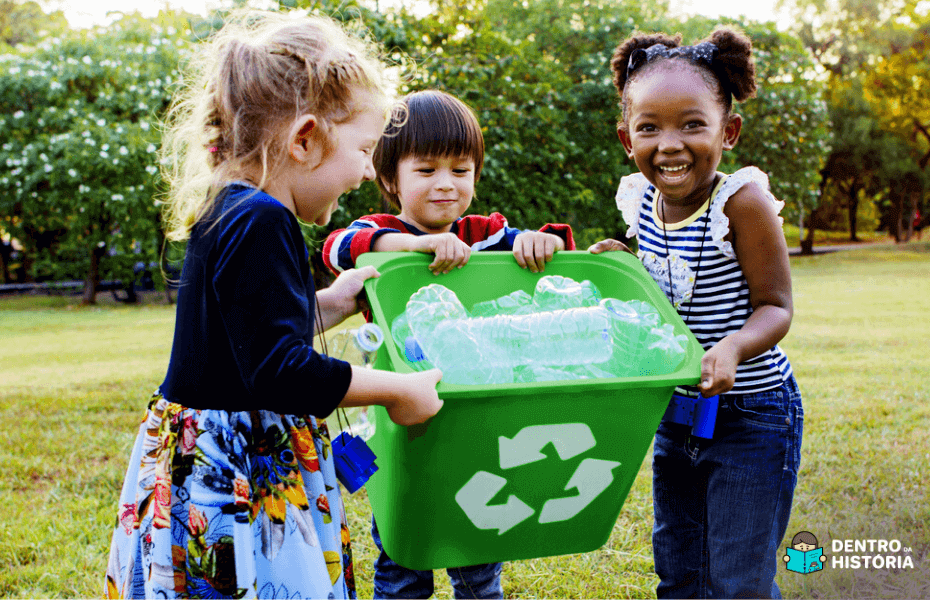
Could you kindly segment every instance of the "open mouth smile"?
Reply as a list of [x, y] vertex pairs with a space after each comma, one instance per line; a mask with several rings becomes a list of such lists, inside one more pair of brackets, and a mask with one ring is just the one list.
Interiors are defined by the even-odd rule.
[[671, 166], [658, 166], [657, 169], [660, 174], [666, 179], [672, 181], [676, 181], [684, 178], [690, 171], [690, 165], [686, 164], [681, 165]]

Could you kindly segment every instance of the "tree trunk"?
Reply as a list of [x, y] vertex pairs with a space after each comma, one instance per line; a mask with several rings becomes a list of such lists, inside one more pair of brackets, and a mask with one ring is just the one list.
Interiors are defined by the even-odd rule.
[[96, 304], [96, 298], [97, 288], [100, 282], [99, 267], [99, 263], [106, 249], [94, 246], [90, 252], [90, 264], [84, 284], [84, 288], [82, 302], [83, 305], [92, 305]]
[[858, 242], [860, 241], [857, 236], [857, 215], [859, 200], [858, 192], [861, 187], [855, 184], [850, 187], [848, 198], [848, 217], [850, 237], [850, 242]]
[[810, 214], [806, 235], [800, 242], [801, 255], [809, 256], [814, 254], [813, 250], [815, 229], [815, 219], [818, 209], [813, 209]]
[[12, 243], [8, 244], [1, 240], [0, 241], [0, 273], [2, 273], [3, 283], [12, 283], [11, 274], [9, 269], [9, 265], [11, 261], [12, 253]]

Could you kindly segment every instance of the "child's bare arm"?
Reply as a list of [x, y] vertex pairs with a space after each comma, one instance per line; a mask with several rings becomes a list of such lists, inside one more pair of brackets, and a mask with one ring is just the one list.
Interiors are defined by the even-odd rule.
[[528, 268], [531, 272], [536, 273], [544, 271], [546, 262], [551, 261], [556, 251], [564, 250], [565, 242], [561, 237], [548, 233], [536, 231], [529, 231], [518, 234], [514, 240], [513, 253], [516, 261], [523, 268]]
[[418, 235], [399, 233], [388, 233], [378, 238], [372, 249], [377, 252], [392, 251], [413, 251], [434, 254], [435, 258], [428, 268], [435, 274], [449, 273], [453, 268], [460, 268], [466, 264], [470, 258], [471, 248], [452, 233], [446, 233], [423, 235]]
[[706, 396], [728, 392], [733, 387], [737, 365], [762, 353], [781, 341], [789, 330], [793, 314], [790, 268], [787, 247], [778, 217], [771, 201], [756, 184], [748, 184], [730, 198], [723, 209], [730, 222], [729, 237], [749, 287], [753, 313], [739, 331], [724, 338], [707, 352], [702, 360], [701, 391]]
[[443, 405], [443, 401], [438, 398], [436, 386], [442, 375], [440, 370], [434, 369], [416, 373], [404, 374], [363, 368], [353, 365], [350, 385], [340, 406], [345, 408], [357, 406], [380, 405], [385, 407], [391, 420], [400, 425], [413, 425], [424, 421], [436, 414]]

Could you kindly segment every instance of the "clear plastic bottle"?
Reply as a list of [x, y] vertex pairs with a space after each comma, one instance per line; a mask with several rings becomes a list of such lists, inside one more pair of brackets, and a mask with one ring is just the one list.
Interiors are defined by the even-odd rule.
[[645, 342], [645, 350], [640, 356], [640, 372], [645, 375], [664, 375], [669, 374], [676, 370], [684, 360], [687, 352], [687, 337], [682, 334], [676, 334], [674, 328], [671, 324], [664, 324], [650, 330]]
[[476, 317], [491, 316], [505, 314], [527, 314], [534, 311], [533, 302], [533, 296], [522, 290], [517, 290], [509, 294], [492, 300], [474, 304], [471, 310], [471, 314]]
[[406, 311], [405, 311], [395, 318], [391, 325], [391, 336], [399, 352], [415, 370], [420, 371], [427, 370], [433, 368], [432, 364], [424, 356], [417, 340], [410, 327]]
[[406, 305], [406, 314], [409, 327], [416, 338], [421, 341], [430, 334], [439, 324], [452, 319], [461, 319], [468, 318], [469, 314], [453, 291], [439, 284], [431, 284], [421, 288], [411, 296]]
[[599, 306], [592, 306], [521, 315], [503, 315], [465, 319], [449, 319], [437, 325], [430, 336], [418, 337], [427, 357], [445, 373], [447, 368], [459, 369], [463, 366], [510, 368], [526, 365], [561, 366], [605, 362], [613, 353], [613, 341], [610, 335], [611, 318], [607, 310]]
[[601, 364], [601, 368], [617, 377], [640, 376], [641, 358], [649, 331], [658, 324], [658, 314], [651, 305], [641, 302], [627, 302], [612, 298], [605, 298], [599, 304], [609, 312], [611, 319], [611, 335], [614, 341], [614, 351], [609, 360]]
[[[384, 335], [380, 327], [373, 323], [366, 323], [356, 329], [349, 329], [340, 331], [331, 338], [329, 345], [331, 349], [330, 356], [344, 360], [351, 364], [371, 369], [377, 356], [377, 352], [384, 342]], [[350, 425], [345, 429], [367, 441], [374, 433], [374, 425], [367, 417], [367, 407], [356, 407], [344, 410], [345, 417]]]
[[378, 351], [384, 340], [384, 335], [379, 326], [373, 323], [365, 323], [360, 328], [343, 330], [334, 335], [329, 341], [330, 351], [330, 356], [340, 359], [355, 365], [372, 368]]
[[543, 276], [538, 282], [533, 293], [533, 303], [535, 311], [548, 311], [573, 308], [580, 308], [598, 305], [601, 299], [601, 294], [597, 287], [588, 280], [578, 282], [570, 278], [556, 275]]

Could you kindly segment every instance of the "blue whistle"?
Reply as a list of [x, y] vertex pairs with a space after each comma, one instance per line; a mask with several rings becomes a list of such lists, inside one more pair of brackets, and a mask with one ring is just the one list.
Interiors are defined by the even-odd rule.
[[713, 436], [718, 407], [719, 394], [707, 398], [701, 397], [695, 398], [674, 394], [662, 419], [670, 422], [692, 426], [692, 435], [710, 440]]
[[332, 441], [333, 454], [336, 474], [339, 480], [350, 494], [360, 489], [378, 469], [375, 463], [376, 456], [363, 439], [344, 431]]

